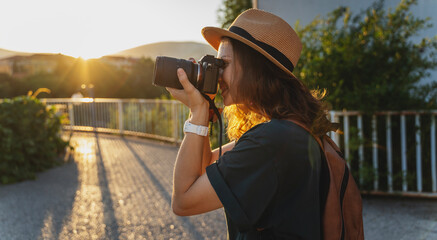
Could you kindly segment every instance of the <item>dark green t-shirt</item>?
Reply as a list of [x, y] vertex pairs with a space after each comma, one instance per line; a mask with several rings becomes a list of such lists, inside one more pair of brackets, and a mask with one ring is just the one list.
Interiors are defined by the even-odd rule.
[[[232, 150], [227, 152], [217, 161], [206, 169], [207, 175], [224, 207], [228, 229], [228, 239], [320, 239], [320, 221], [319, 184], [321, 161], [320, 149], [315, 139], [306, 131], [291, 121], [273, 119], [267, 123], [259, 124], [242, 135]], [[256, 229], [265, 229], [260, 232]]]

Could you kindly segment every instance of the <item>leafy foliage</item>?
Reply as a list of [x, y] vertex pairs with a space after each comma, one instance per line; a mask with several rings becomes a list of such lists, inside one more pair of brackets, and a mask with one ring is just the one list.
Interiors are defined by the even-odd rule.
[[60, 163], [58, 158], [63, 152], [68, 143], [62, 140], [59, 134], [61, 123], [61, 117], [56, 115], [54, 108], [48, 108], [39, 100], [31, 96], [22, 96], [12, 99], [5, 99], [0, 105], [0, 183], [5, 184], [28, 179], [34, 178], [36, 173], [52, 167]]
[[[296, 27], [304, 46], [301, 57], [295, 72], [310, 88], [319, 88], [328, 90], [327, 100], [336, 109], [359, 110], [368, 113], [380, 110], [436, 109], [437, 81], [426, 85], [419, 85], [421, 79], [429, 76], [429, 70], [435, 69], [437, 65], [436, 53], [437, 47], [437, 39], [419, 38], [419, 32], [430, 27], [429, 19], [423, 19], [413, 16], [410, 9], [418, 1], [414, 0], [404, 0], [393, 10], [385, 10], [384, 1], [379, 0], [364, 11], [355, 15], [346, 7], [337, 8], [325, 18], [317, 18], [305, 27]], [[355, 130], [351, 128], [349, 147], [351, 154], [348, 161], [353, 165], [351, 169], [360, 169], [352, 174], [362, 179], [361, 189], [373, 189], [373, 181], [375, 177], [381, 179], [379, 189], [388, 189], [386, 160], [387, 154], [385, 147], [381, 142], [385, 142], [386, 134], [385, 124], [378, 124], [377, 132], [379, 141], [378, 150], [379, 168], [376, 172], [372, 164], [373, 147], [370, 114], [364, 114], [368, 121], [364, 121], [364, 136], [360, 139]], [[401, 189], [402, 175], [400, 161], [393, 161], [394, 190]], [[409, 189], [415, 189], [415, 161], [409, 161], [408, 171], [405, 172]], [[407, 138], [407, 159], [415, 159], [416, 143], [414, 138]], [[400, 121], [397, 117], [392, 120], [393, 139], [400, 139]], [[423, 144], [423, 166], [429, 166], [430, 144]], [[401, 148], [399, 141], [394, 141], [392, 148], [393, 159], [401, 159]], [[424, 117], [421, 124], [423, 128], [423, 136], [429, 136], [429, 129], [430, 120]], [[364, 162], [359, 167], [358, 158], [358, 147], [361, 143], [364, 147]], [[423, 175], [423, 188], [429, 190], [431, 183], [430, 176]], [[415, 128], [407, 128], [407, 135], [414, 136]], [[409, 117], [409, 126], [414, 126], [414, 118]], [[384, 118], [377, 122], [385, 122]]]
[[221, 27], [224, 28], [228, 28], [238, 15], [244, 11], [252, 7], [252, 0], [225, 0], [223, 1], [223, 5], [222, 7], [218, 9], [218, 22], [221, 23]]
[[384, 11], [384, 0], [379, 0], [366, 10], [354, 16], [347, 7], [338, 8], [329, 14], [326, 19], [317, 18], [305, 27], [296, 27], [304, 45], [302, 54], [295, 73], [312, 88], [328, 89], [327, 101], [331, 103], [334, 109], [343, 109], [368, 111], [435, 108], [436, 100], [436, 94], [435, 83], [423, 86], [417, 86], [420, 80], [429, 75], [428, 70], [436, 69], [437, 63], [436, 55], [437, 45], [437, 36], [432, 39], [424, 38], [418, 43], [413, 42], [412, 38], [418, 35], [421, 30], [431, 27], [428, 23], [429, 19], [421, 19], [412, 15], [410, 9], [412, 5], [417, 4], [417, 0], [403, 0], [394, 11]]
[[143, 98], [154, 99], [159, 98], [164, 95], [168, 97], [168, 93], [165, 88], [153, 86], [152, 82], [153, 78], [153, 74], [155, 62], [149, 58], [141, 58], [134, 66], [132, 72], [128, 77], [126, 81], [120, 90], [120, 98], [134, 98], [134, 96], [139, 96], [135, 98]]
[[16, 96], [16, 94], [14, 90], [18, 88], [17, 84], [16, 83], [12, 77], [7, 74], [3, 73], [0, 73], [0, 96], [8, 98], [15, 96]]

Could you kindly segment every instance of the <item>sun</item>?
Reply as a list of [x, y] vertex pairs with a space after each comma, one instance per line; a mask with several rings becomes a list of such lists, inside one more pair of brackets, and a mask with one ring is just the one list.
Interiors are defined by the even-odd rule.
[[101, 57], [107, 54], [108, 53], [104, 53], [97, 51], [86, 51], [86, 52], [79, 54], [79, 58], [80, 57], [85, 60], [94, 59], [100, 58]]
[[100, 54], [85, 53], [87, 54], [84, 53], [80, 53], [82, 54], [78, 54], [77, 56], [73, 56], [77, 58], [82, 58], [84, 60], [96, 59], [101, 57], [104, 55]]
[[96, 59], [108, 54], [109, 54], [108, 51], [100, 50], [102, 49], [96, 49], [89, 48], [85, 49], [73, 49], [69, 51], [65, 51], [65, 54], [76, 58], [81, 58], [85, 60], [94, 59]]
[[89, 55], [82, 55], [78, 57], [81, 58], [86, 61], [91, 59], [100, 58], [98, 57], [97, 57]]

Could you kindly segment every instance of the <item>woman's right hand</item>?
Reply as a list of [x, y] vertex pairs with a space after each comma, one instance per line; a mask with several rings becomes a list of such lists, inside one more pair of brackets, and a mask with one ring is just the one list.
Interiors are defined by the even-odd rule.
[[[189, 107], [192, 114], [193, 115], [197, 113], [202, 112], [202, 116], [206, 104], [207, 108], [205, 109], [207, 110], [208, 120], [210, 115], [209, 110], [209, 104], [204, 98], [197, 88], [191, 84], [185, 72], [181, 67], [177, 71], [177, 75], [182, 86], [183, 86], [183, 90], [180, 90], [172, 88], [166, 88], [171, 94], [174, 98], [180, 101], [188, 107]], [[211, 98], [209, 99], [214, 99], [216, 94], [205, 94]], [[189, 61], [196, 63], [196, 60], [193, 58], [189, 58]], [[205, 124], [201, 124], [207, 126], [207, 121]]]
[[207, 105], [207, 102], [198, 90], [198, 89], [193, 86], [189, 80], [186, 73], [185, 72], [182, 68], [178, 68], [177, 71], [177, 75], [181, 84], [183, 87], [183, 89], [176, 89], [167, 87], [166, 89], [171, 93], [174, 98], [180, 101], [188, 107], [193, 111], [204, 108], [205, 105]]
[[209, 110], [209, 103], [204, 98], [198, 90], [198, 89], [193, 86], [189, 80], [185, 72], [181, 67], [177, 71], [177, 75], [181, 84], [184, 88], [182, 90], [171, 88], [166, 88], [171, 94], [174, 98], [180, 101], [184, 104], [190, 109], [192, 116], [190, 122], [194, 124], [199, 125], [207, 126], [208, 122]]

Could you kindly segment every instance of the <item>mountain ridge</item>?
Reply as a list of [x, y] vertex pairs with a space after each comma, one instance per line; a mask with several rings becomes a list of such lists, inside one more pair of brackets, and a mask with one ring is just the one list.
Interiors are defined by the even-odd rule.
[[132, 48], [121, 51], [113, 54], [105, 55], [108, 56], [118, 56], [138, 58], [142, 57], [155, 59], [158, 56], [167, 56], [177, 58], [181, 58], [186, 59], [192, 57], [198, 59], [207, 54], [216, 56], [216, 51], [212, 47], [207, 44], [189, 41], [181, 42], [165, 41], [167, 42], [160, 42], [147, 44]]
[[[191, 57], [198, 60], [203, 56], [207, 54], [216, 56], [216, 51], [210, 46], [206, 44], [197, 42], [189, 41], [184, 41], [180, 42], [174, 41], [166, 41], [164, 42], [159, 42], [141, 45], [139, 46], [127, 49], [114, 53], [102, 56], [103, 57], [109, 57], [113, 56], [131, 58], [150, 58], [154, 59], [158, 56], [167, 56], [177, 58], [187, 59]], [[55, 55], [60, 53], [38, 53], [24, 52], [14, 51], [6, 49], [0, 48], [0, 59], [2, 59], [14, 56], [28, 56], [36, 54], [51, 54]]]
[[1, 48], [0, 49], [0, 59], [6, 58], [14, 56], [27, 56], [35, 54], [35, 53], [22, 52], [9, 50]]

